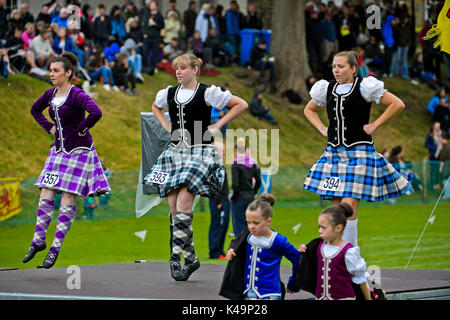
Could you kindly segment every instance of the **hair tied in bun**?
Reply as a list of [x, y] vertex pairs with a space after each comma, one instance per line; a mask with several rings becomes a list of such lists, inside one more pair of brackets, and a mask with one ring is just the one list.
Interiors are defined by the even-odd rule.
[[275, 197], [273, 195], [266, 193], [264, 193], [260, 195], [259, 200], [262, 201], [268, 202], [270, 205], [271, 207], [272, 205], [272, 208], [275, 203]]

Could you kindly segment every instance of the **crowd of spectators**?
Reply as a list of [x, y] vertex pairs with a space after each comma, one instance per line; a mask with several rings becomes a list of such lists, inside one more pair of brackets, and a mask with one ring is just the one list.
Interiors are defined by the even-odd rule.
[[[170, 1], [169, 7], [163, 13], [158, 6], [158, 1], [144, 0], [138, 4], [131, 0], [124, 0], [122, 5], [112, 5], [108, 8], [101, 4], [94, 8], [77, 0], [65, 0], [64, 5], [54, 0], [43, 4], [39, 13], [30, 13], [26, 3], [22, 3], [19, 8], [6, 8], [6, 0], [0, 0], [0, 35], [1, 77], [9, 73], [24, 72], [39, 76], [45, 76], [51, 59], [65, 51], [73, 52], [78, 58], [79, 66], [77, 76], [84, 78], [91, 84], [100, 81], [106, 89], [123, 90], [130, 94], [136, 94], [136, 83], [144, 81], [143, 73], [154, 75], [160, 62], [170, 62], [184, 52], [192, 52], [203, 59], [203, 68], [207, 69], [239, 63], [241, 44], [240, 30], [245, 29], [263, 29], [264, 25], [254, 3], [249, 1], [245, 15], [236, 1], [230, 1], [228, 9], [220, 4], [214, 7], [207, 2], [198, 8], [198, 1], [189, 1], [188, 8], [183, 12], [178, 11], [176, 0]], [[338, 7], [334, 2], [314, 0], [305, 4], [305, 30], [308, 59], [312, 74], [307, 79], [332, 79], [330, 64], [334, 53], [344, 50], [355, 50], [359, 55], [359, 75], [363, 77], [371, 75], [378, 77], [401, 77], [409, 79], [415, 84], [422, 81], [434, 89], [450, 84], [450, 56], [433, 47], [433, 41], [426, 41], [422, 38], [436, 21], [439, 12], [443, 5], [443, 0], [434, 1], [428, 13], [429, 18], [418, 33], [414, 28], [410, 9], [405, 1], [385, 0], [381, 9], [381, 25], [377, 28], [367, 28], [368, 17], [367, 7], [372, 4], [366, 1], [340, 1]], [[272, 84], [276, 72], [274, 58], [269, 55], [265, 39], [254, 44], [247, 67], [260, 70], [260, 82], [264, 82], [265, 74], [269, 75], [268, 83]], [[118, 57], [122, 62], [117, 67]]]
[[427, 32], [437, 21], [437, 17], [444, 4], [444, 0], [433, 1], [429, 7], [428, 18], [418, 33], [415, 29], [414, 19], [407, 1], [387, 0], [380, 9], [381, 17], [381, 22], [379, 27], [367, 25], [374, 11], [366, 9], [376, 2], [364, 1], [342, 1], [342, 5], [338, 7], [334, 2], [311, 1], [307, 2], [305, 12], [307, 50], [309, 63], [312, 72], [316, 77], [333, 78], [329, 66], [335, 53], [339, 51], [353, 50], [359, 54], [359, 76], [364, 77], [370, 75], [380, 78], [385, 77], [400, 77], [411, 80], [415, 85], [420, 82], [427, 83], [431, 88], [436, 89], [440, 86], [450, 84], [450, 55], [433, 47], [434, 39], [427, 41], [423, 39]]
[[68, 50], [78, 57], [79, 64], [77, 76], [86, 80], [92, 85], [100, 81], [106, 90], [123, 90], [130, 94], [136, 94], [136, 82], [144, 82], [143, 72], [151, 75], [158, 71], [158, 62], [170, 62], [182, 53], [189, 52], [194, 53], [202, 59], [204, 68], [213, 68], [239, 62], [240, 37], [238, 32], [243, 28], [262, 28], [262, 23], [257, 14], [254, 4], [248, 4], [248, 15], [241, 13], [237, 2], [232, 0], [227, 11], [221, 4], [214, 7], [207, 3], [197, 9], [197, 1], [190, 1], [187, 9], [182, 13], [176, 8], [176, 1], [172, 0], [167, 10], [163, 12], [159, 9], [157, 1], [146, 0], [144, 5], [140, 7], [132, 0], [124, 0], [122, 6], [114, 5], [107, 9], [103, 3], [94, 8], [77, 0], [64, 1], [64, 5], [54, 0], [42, 5], [40, 12], [35, 15], [29, 12], [27, 3], [22, 3], [19, 8], [6, 8], [6, 0], [0, 0], [0, 38], [1, 76], [5, 77], [9, 74], [26, 73], [43, 78], [48, 74], [48, 68], [53, 58]]

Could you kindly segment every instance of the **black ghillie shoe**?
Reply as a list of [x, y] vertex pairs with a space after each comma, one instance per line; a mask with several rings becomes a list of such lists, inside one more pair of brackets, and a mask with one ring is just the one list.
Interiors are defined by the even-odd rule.
[[23, 260], [23, 263], [26, 263], [33, 259], [37, 252], [44, 250], [46, 247], [46, 243], [44, 243], [39, 245], [31, 244], [31, 245], [28, 252], [27, 253]]
[[175, 261], [171, 261], [170, 264], [171, 275], [174, 280], [179, 281], [183, 279], [184, 275], [184, 273], [179, 262]]
[[54, 253], [49, 252], [46, 257], [43, 263], [43, 267], [47, 269], [51, 268], [55, 263], [58, 256], [58, 254], [52, 254]]
[[183, 268], [183, 278], [179, 280], [181, 281], [185, 281], [189, 279], [190, 275], [200, 267], [200, 263], [198, 259], [195, 260], [195, 261], [189, 264], [185, 264]]

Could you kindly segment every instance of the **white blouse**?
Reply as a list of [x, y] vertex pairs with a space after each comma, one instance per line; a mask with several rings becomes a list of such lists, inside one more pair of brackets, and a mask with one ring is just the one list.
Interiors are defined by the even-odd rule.
[[[360, 92], [364, 99], [368, 102], [373, 102], [379, 105], [382, 95], [387, 91], [384, 87], [384, 82], [377, 79], [372, 76], [370, 76], [363, 79], [360, 84]], [[317, 106], [322, 107], [326, 105], [327, 94], [327, 90], [329, 82], [323, 79], [316, 82], [313, 86], [310, 91], [310, 95], [313, 101]], [[341, 94], [345, 94], [349, 92], [352, 86], [352, 83], [348, 84], [338, 84], [336, 88], [336, 93]]]
[[268, 248], [276, 237], [277, 232], [273, 231], [270, 237], [260, 236], [255, 236], [251, 234], [249, 238], [249, 241], [250, 245], [253, 245], [265, 248]]
[[51, 102], [52, 102], [53, 105], [58, 106], [62, 105], [65, 101], [66, 100], [66, 96], [62, 96], [58, 97], [53, 97]]
[[[366, 264], [365, 260], [360, 256], [360, 247], [352, 247], [346, 251], [345, 256], [345, 261], [346, 267], [348, 271], [352, 276], [352, 281], [357, 284], [363, 283], [367, 281], [370, 275], [367, 271]], [[323, 251], [324, 255], [328, 258], [333, 256], [337, 251], [341, 247], [327, 244], [323, 244]]]
[[[213, 106], [217, 109], [222, 109], [227, 106], [232, 96], [231, 92], [228, 90], [224, 91], [219, 87], [212, 85], [205, 90], [205, 94], [204, 98], [207, 105]], [[162, 90], [158, 91], [155, 101], [156, 106], [161, 109], [168, 108], [168, 104], [167, 99], [168, 89], [173, 86], [168, 86], [167, 88]], [[194, 90], [181, 88], [178, 91], [176, 99], [181, 103], [189, 101], [195, 92]]]

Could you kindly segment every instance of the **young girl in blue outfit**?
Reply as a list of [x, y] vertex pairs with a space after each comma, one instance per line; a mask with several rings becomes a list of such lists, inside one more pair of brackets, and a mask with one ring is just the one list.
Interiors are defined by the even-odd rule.
[[262, 194], [260, 198], [250, 203], [246, 211], [247, 228], [243, 230], [237, 239], [233, 240], [227, 253], [228, 264], [226, 269], [220, 294], [228, 298], [237, 299], [255, 300], [260, 299], [280, 300], [284, 291], [284, 285], [280, 280], [280, 265], [283, 255], [292, 262], [292, 273], [287, 285], [287, 291], [290, 293], [298, 291], [295, 282], [300, 256], [299, 252], [286, 238], [270, 228], [273, 214], [272, 208], [275, 202], [274, 196], [267, 194]]

